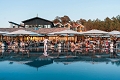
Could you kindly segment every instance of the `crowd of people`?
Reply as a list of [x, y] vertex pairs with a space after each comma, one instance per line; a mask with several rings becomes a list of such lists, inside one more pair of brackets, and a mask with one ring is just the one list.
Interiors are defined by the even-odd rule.
[[[44, 44], [43, 51], [44, 49], [44, 54], [47, 55], [47, 51], [50, 50], [55, 51], [60, 53], [64, 51], [64, 50], [68, 50], [69, 52], [69, 50], [73, 52], [73, 51], [78, 50], [82, 48], [86, 48], [86, 50], [93, 49], [91, 50], [106, 48], [111, 50], [112, 53], [113, 51], [113, 49], [118, 47], [117, 43], [118, 39], [116, 38], [115, 38], [111, 40], [107, 38], [103, 39], [90, 40], [90, 38], [87, 38], [83, 40], [79, 40], [75, 42], [73, 41], [68, 40], [68, 41], [53, 40], [53, 41], [46, 39], [43, 41], [13, 41], [15, 40], [11, 41], [4, 41], [0, 42], [0, 44], [2, 52], [6, 51], [10, 49], [17, 50], [19, 49], [21, 52], [27, 50], [25, 49], [29, 50], [29, 48], [39, 47], [42, 42]], [[26, 51], [27, 53], [29, 52], [27, 51]]]
[[[56, 46], [56, 45], [60, 45], [61, 44], [62, 45], [63, 42], [65, 47], [67, 46], [67, 47], [70, 47], [73, 48], [73, 47], [77, 49], [77, 48], [93, 48], [94, 50], [95, 48], [110, 48], [110, 47], [113, 47], [113, 48], [118, 47], [116, 46], [117, 39], [114, 39], [114, 40], [108, 40], [108, 39], [100, 40], [100, 39], [98, 40], [91, 41], [89, 38], [88, 39], [82, 40], [80, 41], [79, 39], [78, 41], [74, 42], [74, 41], [66, 41], [67, 42], [63, 41], [62, 42], [58, 40], [58, 41], [55, 41], [53, 42], [51, 41], [51, 46], [53, 46], [53, 45]], [[111, 45], [111, 44], [113, 44]], [[113, 45], [113, 46], [112, 46]]]
[[[0, 47], [2, 48], [0, 50], [1, 50], [1, 52], [5, 52], [5, 51], [11, 51], [11, 50], [14, 50], [15, 52], [18, 52], [21, 51], [21, 52], [25, 52], [28, 53], [29, 52], [29, 48], [36, 47], [40, 46], [40, 41], [15, 41], [14, 39], [13, 41], [6, 41], [5, 40], [0, 42]], [[18, 51], [18, 50], [20, 50]]]

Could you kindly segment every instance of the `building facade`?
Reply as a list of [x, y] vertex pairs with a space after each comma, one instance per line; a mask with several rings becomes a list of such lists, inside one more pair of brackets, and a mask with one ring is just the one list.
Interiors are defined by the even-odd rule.
[[39, 17], [36, 17], [22, 21], [22, 23], [20, 24], [18, 24], [14, 22], [9, 21], [11, 28], [32, 28], [36, 29], [43, 28], [53, 28], [54, 26], [53, 22]]

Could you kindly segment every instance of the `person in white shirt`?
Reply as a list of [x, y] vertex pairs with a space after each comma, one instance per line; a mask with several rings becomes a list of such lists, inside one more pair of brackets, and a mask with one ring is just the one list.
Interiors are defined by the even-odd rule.
[[44, 51], [43, 55], [47, 57], [48, 56], [47, 51], [47, 43], [48, 41], [47, 36], [46, 39], [42, 42], [44, 42]]
[[1, 47], [2, 49], [2, 53], [4, 53], [5, 49], [4, 51], [5, 47], [5, 45], [2, 41]]
[[58, 51], [60, 54], [61, 50], [61, 44], [62, 43], [58, 42]]
[[111, 42], [110, 45], [110, 54], [112, 57], [113, 51], [113, 42]]
[[113, 42], [111, 42], [110, 45], [110, 49], [113, 49]]
[[2, 42], [1, 48], [4, 49], [5, 48], [5, 44]]

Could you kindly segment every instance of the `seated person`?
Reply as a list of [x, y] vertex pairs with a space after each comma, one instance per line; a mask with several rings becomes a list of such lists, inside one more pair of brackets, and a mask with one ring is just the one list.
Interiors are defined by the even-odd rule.
[[72, 47], [70, 48], [75, 48], [76, 46], [72, 41], [70, 45]]

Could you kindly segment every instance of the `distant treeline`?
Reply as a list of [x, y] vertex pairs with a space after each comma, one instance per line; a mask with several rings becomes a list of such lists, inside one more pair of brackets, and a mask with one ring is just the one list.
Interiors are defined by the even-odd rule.
[[81, 25], [85, 26], [86, 30], [97, 29], [107, 31], [117, 30], [120, 31], [120, 15], [119, 15], [115, 17], [114, 17], [111, 18], [107, 17], [103, 20], [98, 19], [98, 18], [94, 20], [89, 19], [89, 20], [82, 19], [75, 21], [71, 21], [69, 17], [68, 16], [60, 17], [57, 16], [53, 21], [54, 22], [61, 22], [62, 24], [75, 22], [78, 23], [83, 24]]
[[120, 15], [119, 15], [115, 17], [109, 18], [110, 17], [106, 17], [102, 22], [100, 19], [93, 20], [89, 19], [90, 20], [80, 19], [81, 24], [85, 26], [87, 30], [93, 29], [97, 29], [106, 31], [119, 30], [120, 32]]

